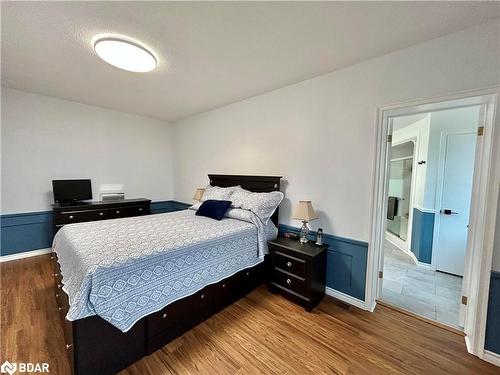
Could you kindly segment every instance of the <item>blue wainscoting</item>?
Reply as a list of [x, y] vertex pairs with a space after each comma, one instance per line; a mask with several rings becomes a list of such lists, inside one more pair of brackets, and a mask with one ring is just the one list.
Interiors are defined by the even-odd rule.
[[[356, 298], [364, 301], [365, 297], [365, 290], [367, 263], [368, 243], [360, 241], [324, 234], [324, 243], [328, 245], [327, 256], [327, 266], [326, 285], [331, 288]], [[284, 232], [292, 232], [299, 233], [299, 228], [281, 224], [280, 223], [279, 228], [280, 235]], [[316, 232], [310, 232], [309, 236], [311, 240], [316, 239]]]
[[432, 254], [432, 248], [435, 216], [435, 214], [431, 212], [424, 212], [414, 207], [413, 214], [412, 234], [411, 243], [411, 250], [420, 262], [431, 264]]
[[51, 247], [53, 234], [52, 221], [52, 211], [45, 211], [41, 212], [35, 212], [0, 215], [1, 228], [0, 239], [1, 237], [0, 256], [9, 255], [32, 250], [47, 248]]
[[[0, 215], [1, 228], [0, 237], [1, 241], [0, 248], [0, 255], [3, 256], [39, 249], [50, 248], [52, 244], [53, 234], [52, 221], [53, 223], [52, 211], [44, 211], [40, 212], [33, 212], [12, 214]], [[186, 209], [190, 204], [174, 201], [159, 201], [151, 203], [151, 212], [155, 214], [176, 211]]]
[[485, 349], [495, 353], [500, 354], [500, 272], [496, 271], [492, 271], [491, 275], [488, 307], [486, 328], [485, 345]]
[[152, 202], [151, 205], [151, 213], [155, 214], [172, 212], [186, 209], [191, 206], [191, 204], [175, 201], [160, 201], [156, 202]]

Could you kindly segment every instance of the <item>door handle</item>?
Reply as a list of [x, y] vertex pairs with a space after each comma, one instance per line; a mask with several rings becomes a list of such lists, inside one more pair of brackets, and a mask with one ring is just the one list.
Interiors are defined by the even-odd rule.
[[451, 214], [455, 215], [459, 213], [457, 212], [455, 212], [450, 209], [444, 209], [439, 211], [441, 212], [439, 213], [446, 215], [453, 215]]

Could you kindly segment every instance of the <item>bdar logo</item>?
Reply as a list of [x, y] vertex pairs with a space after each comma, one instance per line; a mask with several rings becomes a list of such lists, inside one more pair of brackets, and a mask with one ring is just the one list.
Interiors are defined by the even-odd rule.
[[10, 363], [9, 361], [5, 361], [0, 367], [0, 372], [3, 373], [7, 373], [11, 375], [15, 373], [17, 368], [17, 367], [16, 363]]

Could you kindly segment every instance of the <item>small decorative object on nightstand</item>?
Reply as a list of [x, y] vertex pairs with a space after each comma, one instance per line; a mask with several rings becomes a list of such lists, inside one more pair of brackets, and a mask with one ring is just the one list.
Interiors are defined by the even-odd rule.
[[287, 298], [305, 307], [306, 311], [311, 311], [321, 300], [325, 294], [326, 260], [327, 246], [318, 246], [310, 242], [306, 243], [302, 243], [298, 241], [285, 238], [279, 238], [268, 242], [269, 254], [271, 261], [271, 271], [269, 289], [273, 292], [278, 292]]
[[193, 200], [200, 201], [205, 191], [205, 189], [203, 188], [197, 188], [194, 197], [193, 195]]
[[317, 217], [310, 200], [304, 200], [299, 202], [296, 207], [293, 215], [293, 219], [301, 220], [303, 224], [300, 230], [300, 243], [304, 243], [308, 242], [307, 236], [309, 231], [309, 229], [307, 225], [308, 221], [316, 219]]

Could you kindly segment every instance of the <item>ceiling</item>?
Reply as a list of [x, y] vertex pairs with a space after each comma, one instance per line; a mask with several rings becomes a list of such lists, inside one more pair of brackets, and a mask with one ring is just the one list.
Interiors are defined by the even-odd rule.
[[[1, 2], [2, 58], [1, 71], [2, 85], [112, 109], [173, 121], [354, 64], [378, 56], [500, 17], [500, 2], [320, 2], [45, 2]], [[151, 73], [132, 73], [117, 69], [97, 58], [92, 46], [93, 37], [105, 34], [121, 34], [142, 42], [153, 50], [159, 59], [159, 67]]]

